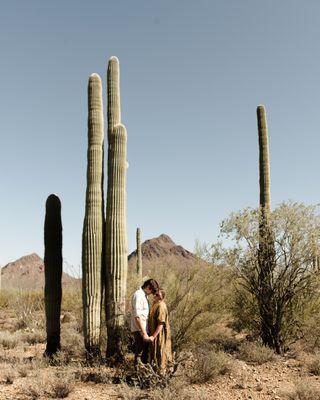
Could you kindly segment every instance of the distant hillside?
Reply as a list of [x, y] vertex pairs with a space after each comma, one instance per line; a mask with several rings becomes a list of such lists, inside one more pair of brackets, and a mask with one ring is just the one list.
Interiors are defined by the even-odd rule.
[[[207, 265], [207, 263], [199, 258], [195, 255], [181, 246], [174, 243], [172, 239], [167, 234], [162, 234], [158, 237], [154, 238], [145, 241], [142, 245], [142, 254], [143, 274], [147, 275], [151, 267], [155, 267], [164, 268], [168, 266], [176, 268], [184, 268], [191, 265], [199, 264]], [[19, 258], [19, 259], [4, 266], [1, 271], [1, 284], [2, 288], [30, 289], [42, 289], [44, 286], [44, 265], [43, 260], [36, 254], [35, 253]], [[64, 272], [62, 279], [62, 283], [64, 287], [69, 287], [73, 285], [78, 284], [80, 280], [73, 277]], [[137, 258], [135, 250], [128, 256], [128, 266], [130, 271], [135, 271]]]
[[[208, 264], [192, 253], [181, 246], [176, 244], [167, 234], [161, 234], [160, 236], [147, 240], [141, 245], [142, 253], [143, 274], [147, 274], [149, 269], [153, 266], [165, 267], [166, 266], [173, 266], [176, 268], [182, 268], [189, 265], [200, 264]], [[129, 255], [128, 259], [129, 269], [133, 271], [136, 267], [137, 257], [136, 250]]]
[[[42, 259], [36, 254], [35, 253], [24, 256], [13, 262], [11, 262], [4, 266], [1, 271], [1, 284], [2, 288], [29, 289], [40, 289], [44, 288], [44, 264]], [[62, 280], [62, 284], [64, 287], [71, 286], [77, 283], [79, 280], [72, 277], [66, 273], [63, 272]]]

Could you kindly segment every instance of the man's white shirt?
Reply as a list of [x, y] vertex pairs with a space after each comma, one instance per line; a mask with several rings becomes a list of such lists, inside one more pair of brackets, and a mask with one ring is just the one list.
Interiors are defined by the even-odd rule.
[[132, 299], [132, 303], [131, 328], [131, 332], [140, 331], [140, 329], [135, 319], [135, 317], [139, 317], [142, 325], [147, 331], [147, 324], [149, 312], [149, 305], [146, 294], [145, 293], [142, 288], [140, 288], [133, 294]]

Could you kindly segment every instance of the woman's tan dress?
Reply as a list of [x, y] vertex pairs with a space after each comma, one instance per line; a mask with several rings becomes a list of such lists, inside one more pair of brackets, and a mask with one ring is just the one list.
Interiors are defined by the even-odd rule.
[[167, 307], [163, 300], [153, 305], [150, 312], [149, 321], [150, 336], [156, 331], [158, 324], [163, 323], [163, 328], [150, 345], [150, 350], [149, 359], [150, 363], [158, 368], [161, 373], [166, 372], [172, 362], [171, 336], [169, 320], [168, 312]]

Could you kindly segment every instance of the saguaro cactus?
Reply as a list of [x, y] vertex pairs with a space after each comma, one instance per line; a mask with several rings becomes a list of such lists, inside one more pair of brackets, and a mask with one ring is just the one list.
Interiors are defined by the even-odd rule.
[[270, 174], [269, 151], [268, 136], [268, 132], [265, 107], [263, 105], [259, 105], [257, 108], [258, 135], [259, 139], [259, 174], [260, 196], [260, 204], [261, 210], [266, 216], [267, 219], [271, 209], [270, 196]]
[[108, 357], [122, 358], [123, 354], [122, 349], [122, 337], [124, 323], [127, 270], [127, 241], [126, 218], [126, 171], [127, 167], [126, 154], [126, 150], [127, 134], [125, 126], [121, 124], [119, 77], [119, 62], [116, 57], [112, 57], [109, 61], [107, 75], [108, 103], [108, 178], [107, 201], [106, 227], [106, 317], [108, 334], [107, 353]]
[[258, 271], [259, 289], [258, 302], [260, 314], [261, 328], [261, 337], [264, 344], [275, 349], [279, 354], [280, 348], [279, 327], [277, 323], [276, 308], [273, 284], [273, 273], [275, 266], [275, 254], [274, 241], [270, 217], [271, 210], [270, 195], [270, 171], [269, 156], [268, 133], [266, 117], [266, 112], [264, 106], [260, 105], [257, 109], [258, 130], [259, 142], [259, 175], [260, 197], [259, 247], [259, 254], [258, 259], [259, 267]]
[[46, 325], [47, 337], [47, 344], [44, 355], [51, 356], [60, 350], [60, 319], [62, 292], [61, 277], [62, 279], [62, 234], [61, 211], [61, 204], [59, 199], [56, 195], [52, 194], [47, 198], [46, 205], [46, 210], [44, 228], [44, 255], [45, 277], [45, 287], [44, 291], [45, 303]]
[[136, 244], [137, 250], [136, 248], [137, 256], [137, 264], [136, 268], [137, 276], [142, 279], [142, 258], [141, 241], [140, 228], [137, 228], [136, 233]]
[[96, 74], [92, 74], [89, 79], [88, 86], [88, 141], [87, 164], [87, 178], [86, 201], [82, 240], [82, 275], [83, 319], [85, 347], [89, 358], [99, 356], [100, 354], [100, 335], [101, 313], [102, 291], [102, 275], [104, 228], [104, 221], [103, 180], [103, 153], [104, 131], [102, 93], [102, 86], [100, 77]]

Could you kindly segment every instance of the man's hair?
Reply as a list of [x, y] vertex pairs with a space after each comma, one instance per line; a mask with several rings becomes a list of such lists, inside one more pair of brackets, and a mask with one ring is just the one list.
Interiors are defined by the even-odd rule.
[[158, 291], [159, 287], [159, 285], [156, 280], [152, 279], [149, 279], [143, 283], [142, 288], [143, 289], [150, 287], [149, 288], [152, 292], [154, 294]]

